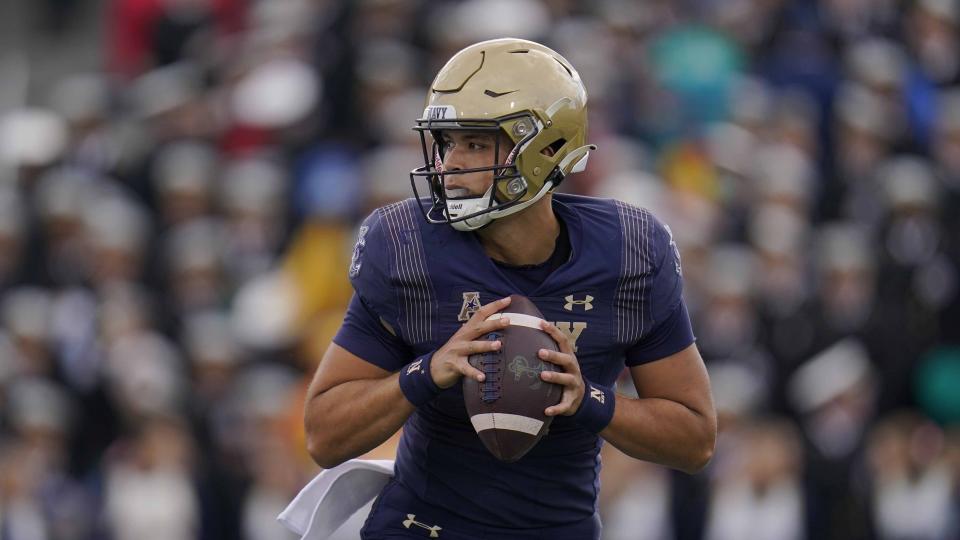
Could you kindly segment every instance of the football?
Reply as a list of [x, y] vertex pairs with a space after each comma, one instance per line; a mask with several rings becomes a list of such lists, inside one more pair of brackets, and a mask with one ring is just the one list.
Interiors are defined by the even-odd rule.
[[556, 342], [538, 326], [543, 317], [540, 311], [528, 298], [512, 294], [510, 306], [504, 312], [493, 315], [492, 319], [504, 316], [510, 318], [510, 326], [499, 332], [488, 334], [484, 339], [501, 341], [501, 350], [488, 353], [471, 355], [469, 361], [472, 366], [485, 373], [485, 381], [479, 382], [470, 378], [463, 378], [463, 391], [465, 406], [473, 426], [484, 445], [497, 459], [507, 462], [517, 461], [530, 451], [548, 431], [552, 418], [543, 413], [547, 407], [559, 403], [562, 393], [562, 386], [541, 380], [540, 373], [545, 370], [560, 371], [554, 364], [541, 360], [538, 355], [539, 349], [559, 350]]

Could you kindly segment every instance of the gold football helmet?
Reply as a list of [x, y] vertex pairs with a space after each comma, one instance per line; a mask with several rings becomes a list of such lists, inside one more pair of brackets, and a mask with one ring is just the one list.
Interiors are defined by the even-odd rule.
[[[440, 71], [431, 85], [423, 115], [413, 128], [420, 133], [425, 165], [410, 172], [412, 188], [429, 223], [448, 223], [460, 231], [475, 230], [498, 218], [515, 213], [533, 204], [558, 185], [567, 174], [584, 170], [592, 146], [585, 142], [587, 127], [587, 93], [577, 71], [560, 55], [548, 47], [526, 40], [507, 38], [481, 42], [465, 48], [452, 57]], [[493, 163], [488, 167], [444, 171], [441, 133], [448, 130], [501, 131], [514, 143], [504, 163]], [[448, 175], [471, 173], [479, 171], [494, 171], [494, 183], [481, 197], [449, 199], [446, 194], [444, 177]], [[417, 183], [428, 183], [429, 199], [422, 196]]]

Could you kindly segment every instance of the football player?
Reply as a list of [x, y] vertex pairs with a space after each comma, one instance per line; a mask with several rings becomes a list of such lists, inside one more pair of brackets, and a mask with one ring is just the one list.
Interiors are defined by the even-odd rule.
[[[355, 292], [342, 325], [318, 367], [308, 393], [305, 415], [309, 452], [326, 469], [371, 450], [403, 427], [393, 477], [376, 500], [362, 532], [362, 538], [598, 538], [599, 450], [604, 439], [630, 456], [692, 473], [702, 469], [712, 456], [717, 427], [709, 384], [681, 295], [682, 281], [679, 255], [668, 228], [647, 211], [616, 201], [553, 193], [566, 176], [583, 170], [593, 146], [587, 143], [587, 93], [576, 70], [558, 53], [536, 42], [500, 38], [469, 46], [452, 57], [432, 82], [424, 113], [414, 127], [420, 133], [425, 164], [410, 173], [416, 197], [375, 210], [362, 225], [349, 272]], [[543, 380], [564, 386], [560, 403], [545, 410], [554, 419], [549, 432], [527, 455], [515, 463], [498, 462], [483, 446], [466, 415], [460, 381], [464, 376], [483, 381], [483, 374], [468, 363], [469, 355], [499, 349], [500, 343], [483, 337], [508, 325], [510, 317], [488, 320], [495, 312], [509, 311], [509, 295], [517, 292], [530, 298], [550, 322], [541, 326], [558, 344], [560, 352], [540, 351], [541, 358], [562, 367], [562, 373], [542, 372]], [[618, 395], [610, 388], [626, 365], [640, 398]]]

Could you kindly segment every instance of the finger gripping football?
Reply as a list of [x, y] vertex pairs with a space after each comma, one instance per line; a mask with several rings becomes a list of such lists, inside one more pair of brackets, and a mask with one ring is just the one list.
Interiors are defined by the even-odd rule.
[[546, 408], [560, 402], [563, 386], [542, 381], [541, 371], [561, 371], [556, 365], [538, 358], [539, 349], [558, 350], [556, 342], [538, 326], [543, 314], [528, 298], [513, 294], [509, 308], [493, 317], [508, 317], [511, 325], [501, 331], [489, 334], [484, 339], [501, 341], [501, 350], [469, 356], [469, 363], [486, 375], [482, 383], [470, 378], [463, 378], [463, 390], [465, 406], [473, 426], [484, 445], [497, 458], [506, 462], [517, 461], [530, 451], [548, 431], [552, 418], [544, 414]]

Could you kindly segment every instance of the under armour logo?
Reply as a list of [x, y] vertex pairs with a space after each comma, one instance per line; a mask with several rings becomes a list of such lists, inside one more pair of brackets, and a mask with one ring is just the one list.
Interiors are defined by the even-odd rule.
[[414, 362], [409, 365], [407, 369], [406, 374], [409, 375], [413, 373], [421, 370], [421, 367], [422, 359]]
[[605, 395], [603, 391], [591, 385], [590, 388], [590, 398], [597, 400], [601, 404], [605, 404]]
[[569, 295], [565, 297], [566, 303], [563, 308], [568, 311], [573, 311], [573, 306], [578, 305], [583, 305], [584, 311], [588, 311], [593, 309], [592, 301], [594, 300], [594, 297], [590, 295], [586, 295], [584, 300], [575, 300], [573, 295]]
[[419, 522], [415, 520], [415, 514], [407, 514], [407, 519], [402, 522], [403, 526], [408, 529], [412, 526], [416, 526], [430, 531], [429, 538], [439, 538], [439, 531], [443, 528], [436, 525], [431, 526], [424, 523]]

